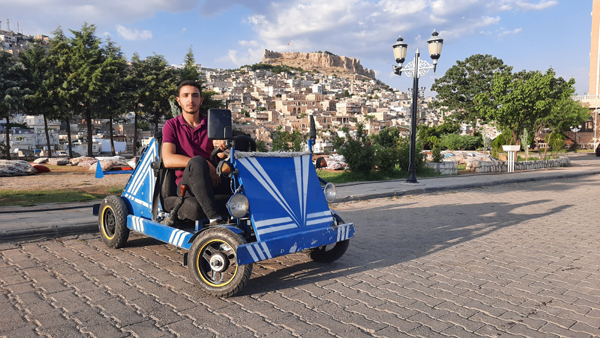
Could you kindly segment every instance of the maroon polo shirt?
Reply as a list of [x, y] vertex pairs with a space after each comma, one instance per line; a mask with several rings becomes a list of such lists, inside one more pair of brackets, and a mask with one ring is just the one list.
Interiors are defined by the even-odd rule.
[[[201, 156], [208, 160], [210, 159], [210, 154], [214, 148], [212, 142], [208, 139], [207, 132], [207, 119], [204, 115], [200, 114], [201, 121], [199, 125], [195, 128], [188, 124], [183, 117], [184, 113], [167, 121], [163, 128], [163, 143], [173, 143], [176, 147], [176, 154], [187, 156], [191, 158], [195, 156]], [[176, 183], [178, 186], [183, 174], [183, 170], [176, 170]]]

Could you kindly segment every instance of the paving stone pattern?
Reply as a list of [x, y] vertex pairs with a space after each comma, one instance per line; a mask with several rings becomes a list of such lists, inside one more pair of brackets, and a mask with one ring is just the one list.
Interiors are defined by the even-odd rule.
[[600, 336], [600, 234], [596, 207], [600, 189], [600, 176], [588, 176], [574, 179], [513, 184], [465, 191], [356, 202], [337, 205], [340, 215], [357, 225], [357, 234], [345, 256], [333, 264], [317, 264], [300, 253], [258, 263], [249, 284], [237, 297], [222, 299], [204, 296], [192, 283], [182, 262], [183, 251], [139, 235], [132, 235], [126, 248], [115, 250], [107, 248], [96, 234], [66, 237], [54, 240], [0, 245], [0, 337], [265, 337], [401, 337], [405, 336], [506, 337], [583, 337]]

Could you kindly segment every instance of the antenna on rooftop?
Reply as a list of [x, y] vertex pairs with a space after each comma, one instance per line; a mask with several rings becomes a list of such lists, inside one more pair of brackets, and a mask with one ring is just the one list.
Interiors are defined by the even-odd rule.
[[20, 31], [19, 23], [17, 21], [17, 33], [21, 32]]
[[7, 22], [7, 31], [10, 31], [10, 22], [8, 18], [6, 24]]

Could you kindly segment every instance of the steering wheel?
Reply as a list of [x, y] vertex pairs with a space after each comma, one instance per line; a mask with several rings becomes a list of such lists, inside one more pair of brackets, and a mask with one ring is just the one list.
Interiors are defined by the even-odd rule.
[[218, 154], [224, 152], [220, 147], [215, 147], [217, 148], [214, 148], [210, 155], [210, 161], [216, 166], [220, 160], [220, 157], [216, 162], [217, 156]]

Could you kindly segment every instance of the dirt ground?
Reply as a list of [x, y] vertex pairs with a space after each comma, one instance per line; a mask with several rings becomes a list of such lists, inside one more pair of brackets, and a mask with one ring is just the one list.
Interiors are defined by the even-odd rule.
[[96, 192], [100, 193], [109, 188], [122, 187], [124, 188], [130, 176], [129, 174], [106, 175], [101, 179], [95, 179], [95, 173], [84, 167], [62, 166], [48, 166], [52, 172], [46, 173], [38, 173], [33, 175], [9, 177], [0, 177], [0, 190], [51, 190], [74, 189], [81, 190], [92, 193]]

